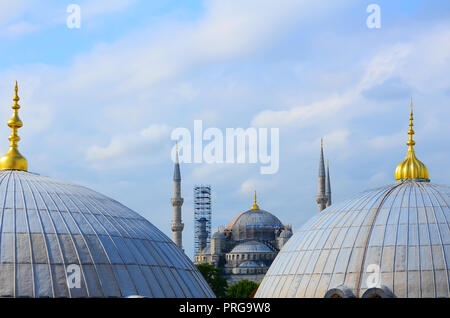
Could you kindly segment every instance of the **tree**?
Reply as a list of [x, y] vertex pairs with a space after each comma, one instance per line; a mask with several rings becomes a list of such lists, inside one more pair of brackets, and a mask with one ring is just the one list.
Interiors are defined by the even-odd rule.
[[228, 288], [227, 294], [227, 298], [249, 298], [253, 295], [255, 294], [255, 290], [259, 287], [259, 283], [247, 280], [242, 280], [236, 284], [232, 285]]
[[206, 263], [202, 263], [200, 264], [196, 264], [196, 266], [209, 285], [210, 287], [218, 298], [225, 298], [228, 285], [226, 279], [221, 276], [221, 269], [214, 266], [214, 265]]

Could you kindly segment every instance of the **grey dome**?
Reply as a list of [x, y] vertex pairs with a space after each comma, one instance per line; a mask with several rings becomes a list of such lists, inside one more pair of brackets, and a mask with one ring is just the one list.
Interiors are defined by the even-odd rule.
[[279, 237], [282, 238], [288, 238], [292, 237], [293, 233], [289, 230], [284, 230], [280, 233]]
[[249, 210], [242, 213], [235, 217], [232, 221], [227, 228], [230, 229], [242, 227], [255, 227], [278, 228], [284, 228], [284, 226], [278, 218], [272, 214], [267, 211], [258, 209], [259, 210]]
[[255, 241], [248, 241], [243, 243], [242, 243], [235, 246], [230, 252], [232, 254], [254, 253], [269, 253], [274, 251], [271, 249], [265, 244], [261, 242]]
[[[356, 296], [368, 295], [377, 290], [387, 294], [391, 293], [397, 297], [449, 297], [450, 232], [449, 228], [450, 210], [450, 187], [431, 183], [408, 180], [403, 182], [368, 191], [355, 199], [331, 206], [309, 220], [284, 246], [274, 261], [262, 282], [255, 297], [324, 297], [327, 292], [335, 289], [352, 293]], [[381, 274], [377, 287], [368, 289], [369, 275], [373, 274], [373, 266], [379, 266]], [[372, 264], [372, 269], [367, 268]]]
[[225, 234], [222, 232], [215, 232], [212, 234], [212, 238], [225, 239]]
[[[2, 170], [0, 174], [0, 240], [0, 297], [125, 297], [137, 295], [148, 297], [215, 297], [206, 282], [187, 257], [175, 244], [153, 225], [138, 214], [118, 202], [87, 188], [22, 171]], [[75, 285], [70, 288], [68, 283], [76, 272], [79, 268], [80, 288]]]
[[239, 265], [240, 268], [257, 268], [262, 267], [259, 264], [253, 261], [246, 261]]

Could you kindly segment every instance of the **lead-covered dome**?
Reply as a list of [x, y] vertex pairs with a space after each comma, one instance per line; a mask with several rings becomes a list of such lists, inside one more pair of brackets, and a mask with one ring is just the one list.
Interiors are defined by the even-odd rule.
[[236, 254], [255, 253], [268, 253], [275, 252], [265, 244], [261, 242], [255, 241], [248, 241], [243, 243], [242, 243], [235, 246], [230, 252], [230, 254]]
[[[187, 257], [171, 240], [148, 221], [135, 212], [116, 201], [85, 187], [59, 181], [24, 171], [4, 170], [0, 172], [0, 297], [124, 297], [136, 295], [151, 297], [215, 297], [206, 282]], [[79, 288], [75, 285], [79, 276]]]
[[274, 229], [284, 228], [284, 226], [279, 219], [272, 214], [267, 211], [260, 209], [257, 203], [256, 194], [255, 190], [254, 199], [254, 203], [250, 209], [236, 216], [229, 224], [226, 229], [226, 230], [238, 232], [243, 229], [248, 228], [257, 228], [262, 229], [267, 228], [271, 230]]
[[427, 297], [450, 297], [449, 281], [450, 267], [450, 187], [408, 179], [403, 182], [368, 191], [352, 200], [330, 206], [311, 219], [287, 242], [274, 261], [261, 284], [255, 297], [283, 297], [366, 296]]
[[237, 229], [240, 227], [257, 227], [280, 228], [284, 228], [284, 226], [279, 219], [268, 211], [257, 209], [259, 210], [249, 210], [244, 212], [240, 214], [232, 220], [226, 229], [233, 229], [233, 228]]

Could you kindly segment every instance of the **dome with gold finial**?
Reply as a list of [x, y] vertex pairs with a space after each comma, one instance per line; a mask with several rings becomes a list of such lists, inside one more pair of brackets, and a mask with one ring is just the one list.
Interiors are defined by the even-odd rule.
[[[266, 229], [272, 236], [275, 229], [283, 229], [285, 227], [279, 219], [271, 213], [267, 211], [260, 208], [257, 203], [256, 191], [255, 191], [253, 204], [250, 209], [236, 216], [228, 225], [226, 229], [230, 231], [234, 231], [234, 236], [237, 240], [239, 237], [239, 232], [243, 232], [242, 229], [258, 229], [261, 233], [265, 232], [262, 230]], [[265, 233], [260, 235], [266, 235]]]
[[142, 216], [113, 199], [85, 187], [28, 172], [26, 159], [17, 150], [17, 129], [23, 126], [17, 111], [20, 107], [16, 83], [12, 118], [7, 122], [12, 131], [10, 148], [7, 154], [1, 158], [0, 183], [0, 297], [41, 297], [45, 298], [108, 297], [178, 297], [182, 298], [201, 297], [214, 297], [214, 293], [198, 270], [180, 248], [156, 227]]
[[411, 111], [409, 128], [408, 132], [409, 136], [409, 140], [406, 142], [409, 147], [406, 157], [404, 161], [398, 165], [395, 171], [395, 179], [399, 181], [403, 180], [412, 179], [420, 180], [425, 181], [429, 181], [429, 176], [427, 167], [421, 161], [417, 159], [414, 148], [415, 142], [412, 137], [415, 133], [413, 129], [413, 104], [411, 99]]
[[269, 269], [256, 293], [255, 298], [383, 298], [388, 297], [411, 298], [450, 297], [450, 187], [433, 183], [429, 180], [427, 169], [415, 156], [412, 123], [413, 117], [411, 112], [407, 159], [397, 168], [396, 175], [397, 182], [364, 192], [349, 200], [331, 205], [305, 223], [289, 240], [283, 247]]

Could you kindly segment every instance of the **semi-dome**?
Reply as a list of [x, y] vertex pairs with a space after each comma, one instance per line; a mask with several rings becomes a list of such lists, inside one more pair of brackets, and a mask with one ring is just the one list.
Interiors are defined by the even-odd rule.
[[262, 266], [257, 263], [253, 261], [246, 261], [239, 265], [240, 268], [258, 268]]
[[230, 252], [230, 254], [234, 254], [253, 253], [268, 253], [273, 252], [273, 250], [263, 243], [258, 241], [249, 241], [242, 243], [235, 246]]
[[371, 190], [343, 203], [331, 205], [302, 226], [284, 246], [272, 264], [257, 292], [256, 297], [442, 297], [450, 297], [450, 231], [449, 227], [450, 213], [450, 187], [431, 183], [427, 178], [412, 174], [406, 176], [394, 184]]
[[0, 297], [205, 297], [215, 297], [204, 278], [188, 258], [169, 238], [143, 217], [116, 201], [88, 188], [27, 172], [27, 160], [18, 151], [17, 143], [20, 139], [16, 130], [22, 126], [17, 119], [18, 100], [16, 83], [16, 93], [13, 106], [15, 119], [7, 122], [12, 129], [10, 150], [0, 161]]

